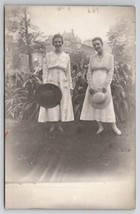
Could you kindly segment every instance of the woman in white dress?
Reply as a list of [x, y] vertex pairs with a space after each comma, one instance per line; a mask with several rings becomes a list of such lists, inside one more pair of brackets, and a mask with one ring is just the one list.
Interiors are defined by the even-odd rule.
[[80, 119], [83, 120], [96, 120], [98, 123], [99, 127], [97, 133], [98, 134], [102, 133], [104, 129], [103, 125], [104, 121], [106, 123], [111, 123], [112, 128], [115, 133], [119, 135], [121, 135], [121, 131], [117, 128], [115, 115], [112, 97], [111, 95], [111, 100], [109, 104], [105, 108], [101, 109], [95, 108], [91, 105], [89, 101], [89, 97], [90, 93], [92, 94], [98, 91], [102, 91], [104, 94], [108, 89], [111, 93], [111, 89], [110, 85], [112, 81], [114, 70], [114, 60], [113, 55], [104, 53], [103, 46], [103, 42], [101, 38], [99, 37], [95, 37], [92, 41], [93, 46], [96, 52], [95, 54], [90, 57], [89, 67], [87, 75], [88, 86], [85, 97], [82, 110]]
[[63, 132], [63, 129], [60, 122], [59, 121], [65, 122], [68, 121], [73, 121], [74, 119], [73, 109], [71, 97], [72, 83], [71, 73], [70, 66], [70, 59], [69, 55], [63, 52], [62, 49], [63, 41], [63, 37], [59, 34], [55, 34], [57, 35], [54, 35], [52, 43], [55, 48], [54, 52], [47, 53], [44, 59], [43, 64], [43, 83], [51, 83], [57, 85], [61, 90], [62, 94], [62, 98], [60, 104], [53, 108], [45, 109], [47, 108], [40, 107], [38, 122], [45, 122], [49, 121], [53, 122], [50, 131], [54, 131], [57, 126], [59, 130]]

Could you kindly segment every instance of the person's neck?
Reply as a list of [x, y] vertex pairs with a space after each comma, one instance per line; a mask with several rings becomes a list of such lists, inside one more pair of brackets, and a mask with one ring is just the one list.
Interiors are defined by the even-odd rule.
[[103, 56], [104, 52], [103, 54], [103, 51], [99, 52], [98, 51], [98, 56], [101, 56], [99, 57]]
[[62, 49], [58, 50], [55, 50], [56, 55], [57, 54], [61, 54], [62, 53]]

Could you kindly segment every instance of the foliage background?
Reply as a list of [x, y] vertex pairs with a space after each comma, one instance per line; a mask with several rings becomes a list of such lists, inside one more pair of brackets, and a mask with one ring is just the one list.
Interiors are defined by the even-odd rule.
[[[32, 24], [31, 18], [27, 8], [19, 7], [18, 10], [12, 9], [7, 12], [5, 18], [5, 69], [9, 71], [5, 75], [5, 105], [6, 117], [11, 117], [17, 120], [22, 119], [33, 120], [37, 121], [39, 107], [34, 97], [35, 90], [42, 82], [42, 69], [35, 71], [32, 58], [32, 54], [34, 50], [45, 50], [45, 48], [42, 41], [47, 37], [40, 30], [40, 29]], [[135, 21], [130, 18], [118, 18], [114, 24], [108, 31], [107, 36], [108, 40], [108, 44], [115, 58], [115, 67], [113, 80], [111, 85], [116, 117], [118, 121], [124, 122], [135, 114]], [[83, 53], [70, 53], [72, 72], [73, 84], [74, 88], [73, 97], [72, 96], [74, 111], [76, 120], [79, 120], [87, 85], [86, 74], [88, 66], [89, 58]], [[28, 69], [26, 73], [21, 70], [21, 62], [25, 56], [27, 56], [28, 62]]]

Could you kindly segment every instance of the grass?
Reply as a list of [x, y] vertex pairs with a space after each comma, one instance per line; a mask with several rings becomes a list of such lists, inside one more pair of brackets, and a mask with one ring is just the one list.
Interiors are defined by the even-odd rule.
[[115, 180], [134, 175], [135, 163], [135, 124], [132, 120], [122, 124], [118, 124], [122, 132], [122, 136], [117, 136], [113, 133], [108, 124], [105, 124], [105, 131], [100, 135], [96, 135], [97, 127], [97, 122], [86, 122], [82, 121], [76, 122], [67, 122], [62, 124], [64, 129], [64, 134], [57, 131], [52, 134], [49, 133], [50, 122], [45, 127], [43, 123], [35, 123], [28, 121], [14, 121], [6, 118], [6, 123], [5, 154], [6, 165], [5, 169], [7, 182], [73, 182], [103, 180]]

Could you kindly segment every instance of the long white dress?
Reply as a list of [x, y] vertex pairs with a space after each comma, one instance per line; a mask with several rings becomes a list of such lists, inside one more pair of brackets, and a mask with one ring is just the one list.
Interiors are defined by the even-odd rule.
[[104, 54], [102, 58], [101, 58], [96, 54], [94, 55], [92, 55], [90, 59], [88, 73], [87, 72], [87, 77], [88, 85], [85, 97], [81, 114], [80, 119], [83, 120], [94, 120], [103, 122], [112, 123], [116, 122], [115, 114], [114, 109], [112, 97], [111, 96], [111, 101], [108, 106], [103, 109], [99, 109], [92, 107], [89, 101], [89, 90], [90, 88], [95, 89], [99, 87], [104, 88], [111, 91], [110, 85], [112, 81], [114, 70], [114, 60], [113, 55], [109, 54]]
[[70, 91], [71, 88], [72, 90], [72, 83], [70, 67], [70, 59], [69, 55], [63, 52], [59, 55], [58, 55], [54, 52], [50, 52], [52, 53], [47, 53], [44, 59], [43, 66], [43, 83], [52, 83], [58, 86], [61, 90], [62, 94], [62, 98], [60, 104], [53, 108], [48, 109], [41, 107], [40, 108], [38, 120], [39, 122], [54, 121], [73, 121], [74, 119], [73, 109]]

